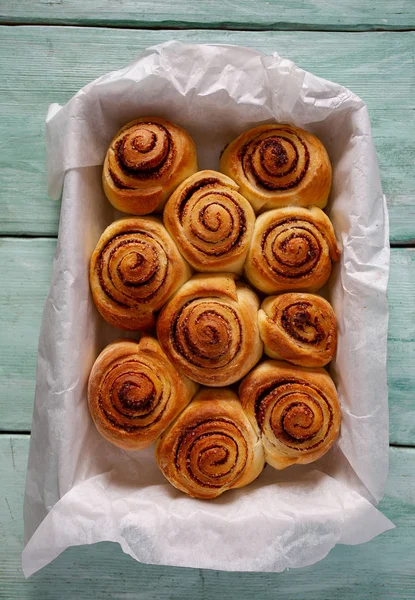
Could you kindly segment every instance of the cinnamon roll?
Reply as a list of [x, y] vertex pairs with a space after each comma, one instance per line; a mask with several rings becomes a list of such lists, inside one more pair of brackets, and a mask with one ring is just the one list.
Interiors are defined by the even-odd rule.
[[155, 323], [155, 311], [159, 310], [168, 299], [191, 275], [190, 268], [179, 253], [173, 241], [161, 222], [155, 217], [135, 218], [120, 219], [111, 224], [103, 233], [92, 256], [90, 266], [90, 285], [95, 305], [105, 320], [113, 326], [128, 330], [144, 330], [153, 327]]
[[160, 210], [171, 193], [185, 178], [197, 171], [197, 161], [195, 144], [189, 134], [179, 126], [159, 117], [141, 117], [127, 124], [115, 135], [106, 154], [103, 170], [103, 187], [108, 200], [118, 209], [124, 212], [139, 215], [147, 214], [155, 210]]
[[262, 352], [262, 343], [260, 339], [257, 318], [259, 303], [258, 297], [249, 287], [236, 281], [233, 274], [212, 275], [197, 275], [180, 288], [163, 309], [160, 314], [157, 323], [157, 334], [161, 345], [175, 366], [190, 378], [202, 384], [217, 387], [231, 384], [245, 375], [260, 359]]
[[205, 389], [198, 393], [192, 402], [179, 416], [157, 442], [156, 451], [156, 459], [161, 471], [171, 484], [178, 489], [195, 498], [212, 499], [229, 489], [243, 487], [258, 477], [264, 466], [264, 453], [259, 437], [251, 425], [243, 410], [236, 394], [229, 389]]
[[328, 451], [338, 437], [340, 427], [341, 415], [337, 394], [333, 381], [323, 368], [313, 369], [291, 366], [281, 361], [265, 361], [252, 370], [242, 382], [239, 389], [240, 399], [251, 423], [261, 435], [267, 462], [276, 469], [282, 469], [296, 463], [305, 464], [315, 461]]
[[110, 442], [124, 449], [141, 449], [151, 445], [188, 404], [197, 390], [196, 384], [177, 372], [165, 355], [156, 340], [145, 334], [138, 343], [131, 340], [119, 340], [106, 347], [101, 353], [94, 364], [90, 375], [88, 389], [88, 400], [91, 416], [99, 432]]
[[287, 293], [276, 296], [272, 296], [265, 299], [258, 313], [258, 321], [261, 338], [264, 344], [265, 352], [269, 357], [283, 359], [297, 365], [309, 367], [322, 367], [331, 361], [335, 354], [337, 345], [337, 326], [334, 312], [329, 302], [320, 296], [314, 294], [300, 293]]
[[267, 294], [274, 294], [284, 290], [316, 291], [326, 283], [330, 275], [333, 261], [338, 261], [340, 256], [331, 222], [322, 210], [316, 207], [305, 208], [288, 207], [265, 212], [257, 218], [249, 252], [245, 265], [245, 276], [258, 289]]
[[327, 203], [331, 185], [332, 171], [328, 155], [321, 141], [311, 133], [297, 127], [286, 124], [269, 124], [259, 126], [243, 133], [225, 148], [220, 161], [220, 170], [239, 184], [242, 195], [248, 199], [257, 213], [262, 209], [271, 209], [289, 205], [303, 206], [314, 205], [323, 208]]
[[185, 259], [198, 271], [205, 272], [213, 271], [242, 273], [244, 263], [253, 231], [255, 216], [253, 209], [247, 200], [238, 193], [238, 185], [228, 177], [216, 171], [206, 170], [197, 173], [185, 180], [175, 191], [169, 199], [164, 210], [164, 223]]

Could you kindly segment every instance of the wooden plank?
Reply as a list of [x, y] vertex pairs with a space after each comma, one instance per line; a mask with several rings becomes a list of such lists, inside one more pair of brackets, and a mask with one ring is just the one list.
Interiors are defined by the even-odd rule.
[[390, 425], [390, 443], [415, 446], [415, 306], [415, 249], [391, 249], [391, 265], [388, 289], [388, 298], [390, 310], [388, 341], [388, 359], [387, 364], [389, 395]]
[[412, 600], [415, 583], [413, 564], [413, 543], [415, 532], [413, 516], [415, 501], [415, 449], [390, 448], [390, 473], [386, 495], [379, 507], [398, 527], [368, 543], [358, 546], [337, 546], [326, 559], [315, 565], [278, 574], [266, 573], [230, 573], [207, 570], [152, 566], [137, 563], [122, 553], [118, 545], [106, 543], [69, 549], [41, 571], [27, 581], [23, 580], [20, 558], [23, 545], [22, 518], [23, 489], [28, 450], [29, 436], [4, 436], [0, 437], [0, 479], [2, 483], [0, 497], [0, 555], [0, 597], [9, 600], [23, 600], [27, 598], [95, 599], [110, 598], [145, 600], [204, 600], [216, 598], [273, 600], [277, 597], [286, 600], [340, 598], [344, 600], [365, 600], [370, 597], [379, 600]]
[[[35, 384], [35, 371], [36, 353], [42, 309], [49, 283], [55, 239], [18, 239], [2, 238], [0, 242], [0, 280], [2, 284], [0, 291], [0, 429], [4, 431], [30, 431]], [[391, 256], [391, 272], [389, 290], [389, 297], [391, 308], [389, 335], [388, 379], [390, 399], [390, 442], [405, 445], [415, 445], [415, 408], [413, 402], [413, 395], [415, 388], [415, 373], [413, 368], [415, 356], [415, 305], [413, 299], [415, 295], [415, 249], [393, 249]]]
[[35, 378], [37, 347], [42, 312], [50, 280], [53, 255], [56, 243], [56, 239], [22, 239], [0, 238], [0, 412], [0, 430], [30, 430], [31, 425], [35, 384]]
[[378, 0], [375, 4], [370, 0], [348, 0], [348, 2], [330, 3], [312, 0], [260, 0], [255, 3], [255, 9], [249, 0], [228, 0], [221, 2], [214, 0], [193, 3], [190, 10], [186, 0], [164, 0], [164, 2], [153, 2], [149, 0], [123, 0], [122, 5], [106, 0], [87, 2], [80, 0], [53, 0], [46, 2], [42, 0], [21, 0], [15, 3], [8, 0], [0, 0], [1, 23], [95, 25], [141, 27], [233, 28], [246, 29], [291, 29], [344, 30], [357, 31], [386, 29], [407, 29], [415, 24], [415, 7], [410, 1], [403, 4], [401, 0]]
[[[361, 96], [368, 104], [378, 153], [384, 189], [389, 204], [392, 242], [403, 243], [415, 240], [415, 205], [413, 201], [415, 149], [412, 138], [415, 122], [413, 83], [414, 79], [414, 33], [372, 33], [268, 32], [192, 31], [154, 31], [110, 30], [87, 28], [28, 27], [1, 27], [0, 32], [0, 73], [3, 92], [0, 96], [0, 136], [4, 147], [0, 160], [0, 234], [14, 234], [55, 235], [58, 227], [59, 203], [47, 199], [45, 178], [44, 121], [48, 103], [53, 101], [64, 103], [84, 84], [107, 71], [123, 66], [135, 58], [143, 48], [173, 38], [191, 42], [243, 44], [269, 53], [276, 51], [316, 74], [343, 84]], [[9, 5], [19, 7], [18, 1]]]

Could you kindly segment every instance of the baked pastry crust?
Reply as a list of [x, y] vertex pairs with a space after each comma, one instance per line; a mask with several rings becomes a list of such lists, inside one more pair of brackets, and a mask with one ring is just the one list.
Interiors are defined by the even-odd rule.
[[164, 209], [163, 220], [166, 227], [178, 246], [181, 253], [194, 269], [200, 272], [234, 272], [241, 275], [251, 239], [255, 218], [255, 214], [249, 202], [238, 192], [239, 186], [228, 177], [216, 171], [204, 170], [189, 177], [173, 192]]
[[237, 281], [233, 274], [207, 274], [195, 276], [178, 290], [160, 313], [157, 323], [157, 335], [161, 345], [175, 366], [189, 377], [201, 384], [217, 387], [232, 384], [245, 375], [260, 359], [263, 347], [259, 334], [257, 315], [259, 300], [255, 293], [247, 286]]
[[317, 137], [305, 130], [288, 124], [265, 124], [244, 132], [226, 147], [221, 157], [220, 170], [238, 183], [241, 192], [251, 203], [256, 212], [289, 205], [302, 206], [314, 205], [323, 208], [327, 203], [332, 181], [332, 169], [328, 155], [322, 143]]
[[292, 366], [282, 361], [264, 361], [251, 371], [241, 383], [239, 390], [240, 399], [250, 421], [261, 436], [264, 447], [266, 462], [278, 470], [283, 469], [293, 464], [308, 464], [323, 456], [331, 447], [337, 438], [340, 430], [341, 413], [335, 386], [327, 372], [322, 368], [314, 369]]
[[282, 359], [297, 365], [309, 367], [321, 367], [329, 363], [335, 355], [337, 346], [337, 325], [334, 312], [329, 302], [319, 295], [304, 293], [286, 293], [278, 296], [270, 296], [264, 300], [258, 313], [258, 321], [261, 338], [264, 344], [265, 353], [271, 358]]
[[332, 262], [339, 260], [340, 256], [332, 224], [326, 214], [319, 208], [314, 206], [307, 208], [289, 207], [267, 211], [257, 218], [252, 239], [245, 266], [245, 276], [253, 286], [267, 294], [290, 290], [314, 292], [321, 288], [327, 281], [331, 273]]
[[88, 401], [90, 413], [99, 432], [110, 442], [127, 450], [142, 449], [151, 445], [189, 403], [192, 397], [196, 393], [198, 386], [176, 370], [167, 358], [156, 339], [144, 334], [139, 342], [131, 340], [118, 340], [107, 346], [96, 359], [90, 375], [88, 387]]
[[242, 487], [250, 483], [259, 476], [264, 466], [264, 454], [262, 444], [257, 433], [252, 427], [244, 412], [236, 394], [228, 388], [209, 389], [205, 387], [197, 394], [192, 402], [178, 417], [157, 442], [156, 451], [156, 460], [163, 474], [173, 486], [191, 496], [196, 498], [213, 499], [229, 489]]
[[155, 312], [159, 310], [169, 298], [191, 275], [190, 267], [182, 257], [167, 231], [159, 219], [155, 217], [130, 217], [113, 222], [103, 233], [92, 255], [90, 265], [90, 287], [96, 307], [107, 322], [116, 327], [127, 330], [147, 330], [155, 325]]
[[105, 158], [102, 178], [104, 191], [108, 199], [117, 210], [136, 215], [144, 215], [163, 208], [165, 202], [176, 187], [185, 179], [197, 170], [197, 160], [195, 144], [189, 134], [181, 127], [160, 117], [141, 117], [130, 122], [120, 129], [111, 142]]

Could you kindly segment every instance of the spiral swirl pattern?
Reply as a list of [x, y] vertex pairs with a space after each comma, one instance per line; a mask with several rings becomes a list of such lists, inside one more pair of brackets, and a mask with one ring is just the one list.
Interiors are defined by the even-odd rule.
[[228, 385], [245, 375], [260, 358], [262, 350], [257, 321], [258, 299], [254, 292], [245, 286], [236, 282], [232, 274], [221, 275], [196, 276], [181, 288], [161, 312], [157, 324], [157, 332], [160, 343], [174, 364], [189, 377], [202, 384], [214, 386]]
[[266, 361], [253, 370], [243, 381], [240, 388], [241, 401], [251, 421], [257, 425], [261, 432], [267, 462], [276, 468], [281, 469], [295, 463], [306, 464], [315, 460], [327, 452], [338, 436], [340, 425], [340, 409], [334, 384], [324, 369], [309, 369], [287, 366], [285, 362], [273, 361]]
[[272, 358], [280, 358], [301, 366], [317, 367], [326, 365], [335, 355], [337, 344], [337, 327], [334, 312], [330, 305], [323, 297], [312, 294], [287, 293], [265, 299], [258, 314], [260, 334], [264, 344], [266, 354]]
[[186, 304], [176, 316], [173, 324], [172, 331], [176, 348], [183, 358], [193, 365], [203, 368], [210, 367], [214, 361], [214, 368], [218, 369], [228, 366], [240, 350], [243, 336], [241, 323], [234, 308], [225, 304], [211, 300], [197, 299]]
[[245, 485], [257, 477], [264, 466], [263, 450], [259, 439], [245, 415], [237, 397], [231, 390], [225, 388], [214, 390], [205, 389], [198, 393], [193, 402], [179, 417], [160, 439], [156, 452], [157, 461], [164, 475], [173, 485], [191, 496], [201, 498], [214, 498], [228, 489]]
[[272, 124], [260, 126], [243, 133], [224, 150], [221, 159], [221, 171], [233, 178], [241, 186], [241, 192], [252, 204], [256, 212], [262, 208], [276, 208], [289, 204], [301, 206], [314, 205], [321, 207], [326, 206], [331, 184], [331, 165], [325, 148], [315, 136], [304, 130], [290, 125]]
[[259, 289], [268, 294], [291, 289], [315, 291], [325, 284], [331, 273], [332, 262], [340, 259], [332, 225], [325, 213], [315, 206], [309, 209], [288, 207], [266, 212], [257, 219], [252, 240], [245, 267], [245, 273], [249, 281]]
[[178, 246], [181, 253], [196, 270], [204, 272], [214, 271], [219, 272], [224, 271], [241, 273], [251, 239], [255, 217], [254, 212], [248, 201], [238, 193], [238, 186], [229, 178], [218, 172], [205, 170], [201, 171], [185, 180], [176, 190], [167, 202], [164, 212], [164, 223]]
[[90, 412], [99, 431], [111, 442], [121, 447], [131, 449], [139, 449], [147, 447], [156, 439], [190, 401], [197, 388], [195, 384], [177, 373], [162, 351], [157, 341], [149, 336], [143, 336], [139, 343], [127, 340], [121, 340], [107, 346], [97, 359], [92, 369], [89, 382], [88, 395]]
[[179, 253], [174, 243], [160, 221], [152, 217], [122, 219], [115, 222], [106, 229], [100, 239], [91, 259], [90, 276], [91, 287], [95, 303], [104, 318], [113, 325], [127, 330], [147, 329], [154, 325], [154, 312], [160, 309], [175, 290], [190, 277], [190, 269]]
[[188, 133], [176, 125], [160, 118], [139, 118], [128, 124], [120, 130], [112, 141], [105, 158], [103, 173], [103, 184], [105, 193], [112, 204], [120, 210], [134, 214], [143, 215], [160, 208], [178, 184], [197, 170], [197, 164], [195, 146]]
[[304, 178], [309, 167], [310, 157], [308, 149], [301, 137], [288, 129], [281, 129], [276, 130], [271, 129], [263, 131], [241, 149], [240, 156], [242, 163], [242, 167], [246, 177], [267, 189], [280, 191], [297, 186]]

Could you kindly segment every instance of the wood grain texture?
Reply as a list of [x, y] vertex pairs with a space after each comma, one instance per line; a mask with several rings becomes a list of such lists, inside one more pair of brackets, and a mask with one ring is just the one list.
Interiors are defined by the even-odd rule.
[[[233, 43], [250, 46], [268, 53], [276, 51], [318, 75], [339, 82], [361, 96], [368, 104], [391, 221], [391, 241], [401, 245], [415, 241], [414, 158], [413, 134], [415, 122], [414, 99], [415, 45], [413, 32], [354, 34], [339, 31], [409, 30], [415, 28], [415, 3], [411, 0], [351, 0], [347, 2], [328, 2], [324, 0], [259, 0], [254, 4], [248, 0], [208, 0], [189, 4], [186, 0], [157, 2], [146, 0], [90, 0], [0, 0], [0, 23], [77, 24], [83, 28], [37, 27], [0, 27], [1, 84], [0, 105], [0, 137], [3, 151], [0, 160], [0, 235], [57, 235], [60, 204], [47, 198], [45, 174], [44, 121], [49, 102], [65, 103], [82, 85], [107, 71], [125, 66], [145, 47], [173, 38], [191, 42]], [[0, 600], [75, 598], [91, 599], [200, 600], [223, 597], [297, 600], [301, 598], [355, 600], [413, 600], [415, 587], [414, 557], [415, 448], [391, 448], [388, 488], [380, 507], [398, 528], [361, 547], [337, 546], [323, 562], [305, 569], [276, 574], [232, 573], [141, 565], [124, 555], [117, 545], [109, 543], [71, 549], [27, 582], [22, 577], [20, 555], [23, 545], [22, 505], [29, 436], [0, 434]], [[42, 308], [49, 284], [55, 239], [0, 239], [0, 431], [30, 429], [34, 391], [36, 351]], [[390, 398], [390, 441], [396, 444], [415, 445], [415, 302], [415, 249], [393, 249], [389, 290], [390, 312], [388, 371]], [[93, 25], [146, 28], [140, 31], [89, 28]], [[225, 29], [264, 30], [260, 32], [232, 32]], [[175, 30], [156, 31], [160, 27], [171, 27]], [[189, 26], [195, 31], [178, 31]]]
[[42, 312], [49, 285], [52, 267], [52, 261], [56, 243], [54, 239], [16, 239], [4, 238], [0, 240], [0, 419], [0, 430], [30, 430], [34, 398], [37, 346]]
[[338, 546], [322, 561], [310, 567], [290, 570], [280, 574], [260, 573], [231, 573], [197, 569], [151, 566], [137, 563], [123, 553], [117, 544], [106, 543], [69, 549], [28, 581], [23, 580], [20, 555], [23, 548], [22, 510], [24, 482], [29, 442], [29, 436], [3, 435], [0, 439], [0, 479], [2, 483], [0, 495], [0, 598], [11, 600], [42, 599], [72, 599], [92, 600], [108, 598], [143, 600], [207, 600], [213, 598], [222, 598], [274, 600], [279, 597], [287, 600], [340, 598], [344, 600], [368, 599], [385, 600], [412, 600], [415, 581], [413, 562], [415, 527], [413, 516], [415, 504], [415, 449], [390, 448], [390, 473], [386, 494], [379, 507], [396, 524], [396, 529], [385, 533], [369, 543], [357, 546]]
[[[65, 103], [80, 88], [94, 78], [108, 71], [125, 65], [132, 60], [146, 47], [174, 38], [189, 42], [242, 44], [269, 53], [275, 51], [294, 60], [301, 67], [346, 86], [362, 97], [369, 107], [384, 189], [389, 204], [392, 241], [403, 244], [415, 240], [415, 205], [413, 201], [415, 150], [412, 137], [415, 126], [414, 96], [415, 32], [399, 33], [248, 32], [212, 31], [155, 31], [111, 30], [87, 28], [31, 27], [0, 27], [0, 74], [2, 82], [0, 135], [4, 149], [0, 159], [0, 234], [55, 235], [58, 227], [59, 204], [47, 198], [45, 174], [44, 121], [49, 102]], [[336, 4], [330, 3], [326, 11], [336, 13]], [[20, 3], [6, 1], [8, 6], [18, 9]], [[48, 4], [48, 10], [54, 10], [53, 2]], [[341, 3], [344, 11], [346, 3]]]
[[[390, 310], [388, 342], [388, 358], [387, 362], [389, 397], [390, 423], [390, 443], [415, 446], [415, 281], [415, 249], [392, 249], [390, 275], [388, 287], [388, 298]], [[415, 470], [413, 476], [415, 480]]]
[[[2, 238], [0, 242], [0, 330], [0, 401], [1, 429], [5, 431], [21, 431], [30, 430], [35, 386], [35, 372], [36, 354], [42, 309], [48, 291], [55, 240], [51, 239], [18, 239]], [[413, 391], [415, 387], [415, 373], [413, 368], [415, 355], [415, 307], [413, 299], [415, 295], [415, 249], [393, 249], [391, 256], [391, 270], [389, 292], [391, 311], [389, 330], [389, 347], [388, 370], [391, 444], [415, 445], [415, 407], [413, 401]]]
[[258, 29], [287, 29], [348, 30], [353, 31], [387, 29], [407, 29], [415, 25], [415, 7], [411, 0], [379, 0], [375, 3], [371, 0], [348, 0], [348, 2], [327, 2], [320, 0], [260, 0], [255, 3], [255, 9], [249, 0], [227, 0], [220, 2], [213, 0], [192, 3], [190, 7], [186, 0], [168, 0], [158, 3], [147, 0], [124, 0], [120, 3], [107, 0], [86, 2], [82, 0], [21, 0], [15, 3], [8, 0], [0, 0], [0, 13], [2, 22], [11, 23], [28, 23], [149, 27], [227, 28]]

